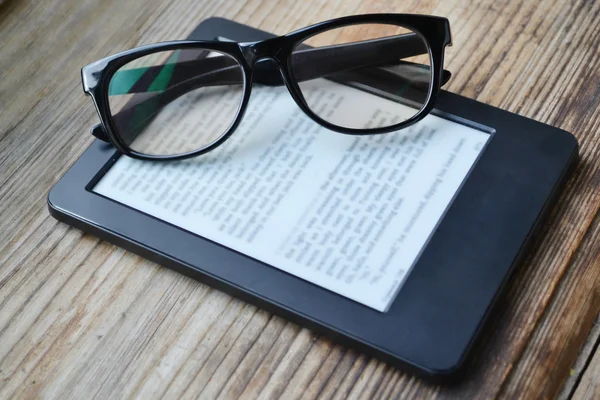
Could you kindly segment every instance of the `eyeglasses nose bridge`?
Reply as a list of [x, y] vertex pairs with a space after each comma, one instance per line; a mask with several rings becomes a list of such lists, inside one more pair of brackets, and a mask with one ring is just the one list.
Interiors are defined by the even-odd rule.
[[254, 66], [256, 62], [268, 59], [273, 60], [279, 67], [280, 63], [280, 55], [282, 51], [280, 38], [273, 38], [262, 41], [246, 43], [240, 43], [240, 46], [245, 59], [250, 66]]
[[239, 43], [245, 59], [252, 71], [252, 80], [258, 79], [259, 82], [268, 86], [277, 86], [283, 84], [287, 84], [286, 78], [281, 63], [281, 56], [282, 50], [278, 38], [275, 38], [264, 41], [247, 43]]

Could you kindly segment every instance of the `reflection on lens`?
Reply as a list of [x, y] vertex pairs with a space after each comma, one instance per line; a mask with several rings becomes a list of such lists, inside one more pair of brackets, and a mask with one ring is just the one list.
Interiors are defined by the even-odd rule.
[[126, 64], [114, 73], [109, 85], [109, 104], [113, 127], [122, 142], [132, 150], [141, 154], [159, 156], [170, 156], [183, 154], [203, 149], [214, 143], [225, 134], [237, 116], [243, 97], [244, 74], [242, 68], [234, 58], [224, 53], [197, 49], [182, 49], [146, 55]]
[[[291, 63], [292, 73], [298, 82], [305, 101], [312, 112], [325, 121], [340, 127], [354, 129], [370, 129], [391, 127], [415, 116], [427, 103], [433, 79], [430, 56], [427, 45], [420, 35], [409, 29], [400, 26], [387, 24], [358, 24], [322, 32], [297, 45], [292, 54]], [[363, 107], [366, 101], [371, 107]], [[374, 108], [378, 111], [368, 111]]]

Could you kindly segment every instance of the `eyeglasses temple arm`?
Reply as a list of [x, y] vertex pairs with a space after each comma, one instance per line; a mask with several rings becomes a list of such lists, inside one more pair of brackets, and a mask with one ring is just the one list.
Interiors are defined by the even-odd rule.
[[[395, 36], [315, 48], [299, 48], [291, 54], [291, 67], [294, 78], [298, 81], [309, 80], [335, 73], [370, 66], [375, 66], [388, 63], [393, 63], [403, 59], [420, 55], [428, 54], [428, 49], [424, 42], [415, 33]], [[268, 85], [269, 75], [265, 74], [260, 74], [261, 70], [257, 67], [257, 81]]]

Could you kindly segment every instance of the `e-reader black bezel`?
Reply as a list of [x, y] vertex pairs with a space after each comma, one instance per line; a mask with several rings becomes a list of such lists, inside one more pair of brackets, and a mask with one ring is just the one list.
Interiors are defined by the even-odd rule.
[[[332, 338], [341, 343], [410, 371], [437, 378], [457, 377], [482, 326], [510, 273], [519, 262], [548, 209], [553, 205], [578, 156], [577, 140], [567, 132], [442, 90], [436, 106], [438, 112], [494, 129], [495, 133], [446, 213], [388, 311], [382, 313], [170, 224], [92, 192], [93, 183], [119, 158], [110, 145], [96, 140], [50, 191], [48, 201], [50, 213], [58, 219], [140, 255]], [[241, 41], [251, 41], [265, 39], [271, 34], [220, 18], [211, 18], [202, 22], [189, 37], [195, 39], [210, 39], [221, 36]]]

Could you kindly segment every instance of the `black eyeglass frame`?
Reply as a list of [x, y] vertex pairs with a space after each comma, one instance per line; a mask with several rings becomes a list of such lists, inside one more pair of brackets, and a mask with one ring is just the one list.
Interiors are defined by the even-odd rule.
[[[414, 124], [422, 119], [433, 109], [444, 79], [444, 71], [443, 67], [445, 47], [452, 44], [449, 22], [446, 18], [426, 15], [408, 14], [366, 14], [337, 18], [312, 25], [276, 38], [252, 42], [205, 41], [173, 41], [147, 45], [122, 52], [105, 58], [83, 67], [81, 71], [84, 92], [91, 96], [100, 118], [103, 135], [97, 133], [93, 135], [106, 138], [121, 153], [133, 158], [145, 160], [180, 160], [198, 156], [216, 148], [226, 141], [237, 128], [243, 117], [249, 102], [253, 81], [254, 65], [259, 61], [265, 59], [273, 60], [277, 64], [283, 81], [293, 99], [302, 111], [315, 122], [328, 129], [342, 134], [359, 135], [366, 135], [387, 133], [399, 130]], [[422, 38], [427, 47], [431, 62], [432, 79], [427, 99], [421, 109], [412, 117], [397, 124], [387, 127], [359, 129], [341, 127], [324, 120], [314, 113], [307, 104], [292, 71], [291, 56], [296, 47], [309, 38], [323, 32], [352, 25], [369, 23], [395, 25], [411, 30]], [[109, 85], [114, 74], [124, 65], [138, 58], [162, 51], [180, 50], [199, 49], [224, 53], [237, 61], [243, 70], [243, 97], [235, 118], [225, 133], [212, 143], [201, 149], [177, 155], [150, 155], [137, 152], [128, 147], [119, 136], [114, 128], [108, 99]]]

